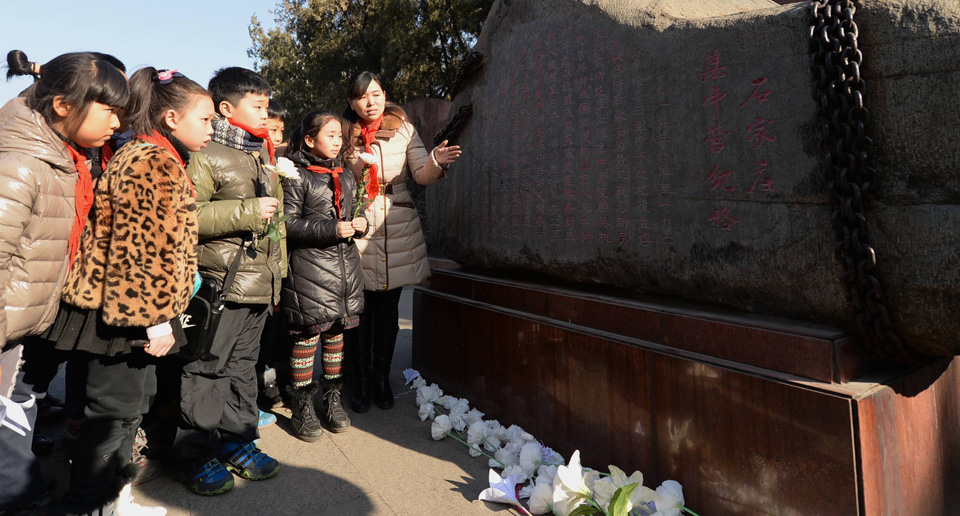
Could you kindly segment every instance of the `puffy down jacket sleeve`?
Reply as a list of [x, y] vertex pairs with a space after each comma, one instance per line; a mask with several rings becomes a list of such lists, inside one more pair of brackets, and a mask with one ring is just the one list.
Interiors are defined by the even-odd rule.
[[[31, 184], [34, 176], [24, 171], [17, 160], [0, 158], [0, 307], [4, 307], [8, 306], [5, 286], [8, 282], [11, 269], [10, 263], [17, 251], [26, 224], [29, 219], [37, 193], [36, 184]], [[0, 348], [6, 345], [7, 326], [6, 309], [0, 308]]]
[[408, 133], [409, 142], [406, 151], [406, 163], [411, 175], [418, 184], [425, 185], [433, 184], [437, 182], [445, 176], [445, 171], [441, 168], [435, 165], [433, 160], [425, 149], [423, 142], [415, 129], [410, 123], [405, 121], [401, 126], [400, 131]]
[[259, 217], [259, 198], [213, 200], [219, 186], [208, 159], [203, 153], [192, 153], [187, 172], [195, 187], [199, 233], [199, 238], [202, 240], [244, 231], [262, 232], [265, 228], [265, 221]]
[[[285, 214], [290, 217], [286, 223], [286, 230], [287, 238], [293, 245], [314, 246], [326, 246], [336, 244], [340, 241], [337, 235], [337, 219], [307, 219], [304, 213], [305, 181], [285, 179], [283, 183], [284, 208]], [[311, 173], [301, 168], [301, 174]]]

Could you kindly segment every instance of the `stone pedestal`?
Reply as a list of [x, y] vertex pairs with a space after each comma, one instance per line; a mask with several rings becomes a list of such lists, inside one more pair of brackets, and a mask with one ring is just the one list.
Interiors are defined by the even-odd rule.
[[414, 367], [450, 394], [467, 398], [489, 418], [519, 425], [567, 457], [579, 448], [585, 465], [603, 470], [611, 463], [629, 472], [639, 468], [649, 487], [671, 478], [682, 483], [689, 506], [704, 514], [947, 514], [960, 505], [960, 483], [953, 481], [960, 466], [960, 364], [947, 358], [914, 370], [882, 371], [861, 357], [852, 338], [841, 330], [807, 323], [642, 297], [615, 297], [557, 285], [552, 281], [520, 280], [450, 268], [435, 268], [429, 283], [414, 292]]

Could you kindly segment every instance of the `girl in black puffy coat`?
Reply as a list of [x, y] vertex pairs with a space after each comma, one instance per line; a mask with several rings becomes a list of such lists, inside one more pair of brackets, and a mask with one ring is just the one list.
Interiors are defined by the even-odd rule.
[[314, 362], [318, 344], [322, 346], [323, 390], [324, 418], [332, 432], [342, 432], [349, 428], [351, 422], [341, 404], [343, 344], [343, 331], [357, 326], [363, 307], [363, 283], [360, 256], [353, 239], [363, 235], [367, 229], [366, 218], [353, 218], [356, 181], [352, 173], [341, 168], [338, 157], [342, 144], [342, 121], [332, 113], [314, 112], [307, 115], [291, 137], [287, 156], [296, 166], [299, 177], [288, 177], [283, 180], [285, 214], [290, 218], [286, 221], [289, 271], [281, 293], [282, 317], [296, 338], [290, 355], [291, 383], [288, 391], [292, 406], [292, 426], [297, 436], [304, 441], [316, 441], [322, 434], [322, 428], [314, 408], [314, 396], [319, 388], [313, 380]]

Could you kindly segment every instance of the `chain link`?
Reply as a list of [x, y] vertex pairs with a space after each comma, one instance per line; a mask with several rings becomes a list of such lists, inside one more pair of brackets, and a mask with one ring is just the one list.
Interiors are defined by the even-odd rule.
[[873, 198], [875, 186], [875, 171], [871, 164], [874, 142], [867, 134], [871, 114], [864, 105], [867, 85], [861, 76], [862, 54], [858, 47], [859, 29], [853, 17], [862, 2], [858, 0], [813, 0], [811, 4], [812, 14], [809, 29], [810, 66], [814, 77], [812, 96], [819, 105], [819, 119], [822, 136], [817, 148], [826, 172], [832, 222], [837, 238], [836, 255], [844, 270], [841, 277], [848, 291], [848, 298], [863, 336], [863, 344], [869, 351], [886, 359], [912, 364], [919, 358], [899, 337], [887, 307], [883, 287], [876, 269], [876, 253], [870, 245], [865, 203]]
[[454, 84], [449, 93], [449, 97], [452, 98], [459, 92], [466, 80], [485, 66], [486, 60], [485, 56], [482, 52], [476, 51], [470, 51], [461, 63], [453, 82]]
[[469, 119], [473, 112], [473, 103], [459, 107], [458, 111], [447, 125], [434, 137], [433, 142], [435, 146], [445, 140], [452, 141]]

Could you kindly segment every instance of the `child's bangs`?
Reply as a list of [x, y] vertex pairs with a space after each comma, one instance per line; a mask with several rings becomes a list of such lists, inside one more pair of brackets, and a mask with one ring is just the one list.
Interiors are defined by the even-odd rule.
[[110, 64], [103, 60], [98, 60], [94, 62], [97, 69], [95, 77], [89, 86], [85, 99], [88, 102], [96, 102], [115, 107], [125, 107], [129, 98], [129, 88], [127, 80], [120, 71]]

